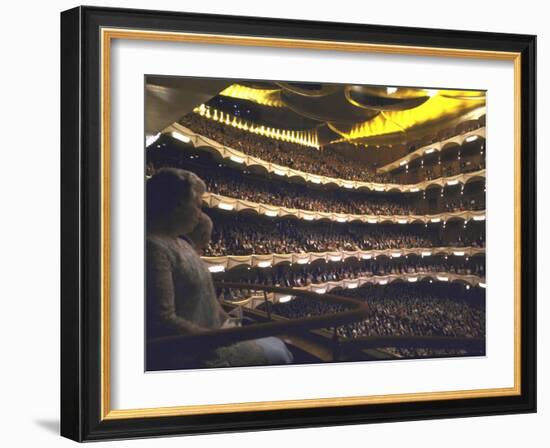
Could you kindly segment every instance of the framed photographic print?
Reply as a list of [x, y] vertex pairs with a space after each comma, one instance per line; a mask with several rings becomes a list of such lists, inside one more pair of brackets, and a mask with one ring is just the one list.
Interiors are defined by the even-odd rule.
[[80, 7], [61, 13], [62, 322], [61, 435], [79, 441], [531, 412], [536, 412], [536, 345], [535, 36], [88, 7]]

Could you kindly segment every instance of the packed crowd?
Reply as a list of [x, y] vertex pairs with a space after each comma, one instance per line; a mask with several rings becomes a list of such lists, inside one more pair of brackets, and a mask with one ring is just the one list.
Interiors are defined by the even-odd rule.
[[485, 199], [484, 195], [480, 195], [479, 197], [466, 199], [450, 200], [446, 202], [444, 207], [446, 212], [456, 212], [466, 210], [479, 211], [485, 209]]
[[203, 117], [192, 112], [181, 119], [179, 123], [201, 135], [208, 137], [217, 142], [262, 160], [308, 173], [343, 179], [362, 181], [392, 183], [392, 177], [388, 174], [378, 174], [365, 164], [358, 161], [351, 162], [340, 153], [329, 148], [320, 150], [288, 142], [280, 141], [238, 129]]
[[[395, 283], [385, 286], [365, 285], [360, 288], [342, 291], [337, 294], [359, 300], [369, 305], [369, 315], [365, 320], [338, 327], [337, 332], [341, 338], [354, 338], [366, 336], [435, 336], [481, 338], [485, 337], [485, 304], [483, 290], [470, 292], [468, 298], [457, 292], [458, 285], [429, 284], [429, 285]], [[296, 298], [288, 303], [269, 304], [272, 313], [289, 318], [299, 318], [332, 313], [340, 311], [342, 307], [308, 299]], [[404, 348], [384, 348], [400, 357], [409, 358], [444, 355], [462, 355], [469, 354], [466, 350], [448, 349]], [[265, 310], [266, 306], [262, 304], [259, 308]]]
[[314, 284], [356, 279], [360, 277], [377, 276], [396, 274], [418, 274], [443, 272], [484, 277], [485, 267], [483, 259], [458, 264], [429, 261], [423, 259], [413, 260], [412, 257], [404, 261], [393, 260], [387, 263], [381, 263], [374, 261], [363, 261], [356, 263], [327, 263], [323, 265], [291, 267], [278, 265], [268, 269], [261, 268], [237, 273], [226, 274], [227, 279], [234, 282], [287, 287], [302, 287]]
[[461, 174], [478, 171], [486, 168], [484, 158], [474, 163], [469, 163], [463, 162], [459, 164], [452, 162], [442, 162], [442, 165], [429, 166], [416, 170], [418, 176], [422, 176], [422, 179], [429, 180], [435, 179], [441, 177], [449, 177]]
[[378, 250], [418, 247], [459, 246], [485, 246], [482, 234], [474, 239], [463, 236], [451, 241], [443, 241], [436, 232], [419, 225], [402, 227], [395, 225], [382, 225], [372, 226], [356, 223], [344, 225], [331, 222], [310, 222], [292, 219], [271, 219], [250, 216], [244, 219], [238, 214], [228, 214], [211, 209], [207, 211], [215, 223], [210, 244], [205, 251], [205, 256], [265, 254], [288, 253], [303, 253], [333, 251]]
[[427, 201], [422, 203], [419, 210], [412, 205], [422, 200], [421, 193], [385, 195], [337, 189], [329, 189], [309, 188], [305, 185], [293, 184], [282, 181], [273, 181], [255, 178], [247, 171], [242, 172], [221, 164], [216, 164], [209, 160], [207, 156], [190, 155], [176, 148], [153, 149], [147, 153], [148, 165], [151, 172], [161, 167], [168, 166], [186, 169], [192, 171], [204, 180], [209, 192], [233, 198], [271, 205], [304, 210], [355, 214], [402, 215], [436, 213], [446, 211], [479, 210], [483, 209], [482, 193], [468, 199], [452, 199], [447, 197], [443, 211], [436, 206], [429, 209]]

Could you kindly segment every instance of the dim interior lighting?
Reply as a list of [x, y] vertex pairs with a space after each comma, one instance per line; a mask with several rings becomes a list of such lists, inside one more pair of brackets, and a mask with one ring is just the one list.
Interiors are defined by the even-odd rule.
[[431, 218], [431, 222], [434, 223], [438, 223], [442, 220], [439, 218]]
[[339, 256], [331, 256], [329, 257], [331, 261], [340, 261], [342, 260], [342, 256], [341, 255]]
[[286, 303], [292, 300], [293, 298], [294, 297], [290, 295], [287, 295], [279, 297], [279, 303]]
[[317, 178], [312, 178], [314, 177], [310, 178], [311, 182], [314, 183], [319, 184], [321, 183], [321, 179]]
[[377, 186], [379, 187], [374, 187], [374, 190], [377, 191], [384, 191], [384, 187], [381, 187]]
[[429, 148], [425, 150], [425, 154], [429, 154], [434, 152], [435, 150], [435, 148]]
[[222, 209], [223, 210], [232, 210], [234, 209], [234, 205], [232, 204], [224, 203], [222, 202], [218, 204], [218, 208]]
[[418, 278], [416, 277], [409, 277], [407, 280], [412, 283], [413, 282], [417, 282]]
[[274, 169], [274, 173], [279, 176], [285, 176], [286, 174], [286, 172], [282, 170], [278, 169]]
[[461, 251], [456, 251], [452, 253], [456, 256], [464, 256], [465, 254], [465, 252]]
[[244, 158], [235, 155], [231, 155], [230, 158], [231, 161], [241, 164], [244, 163]]
[[267, 210], [266, 209], [265, 214], [266, 216], [275, 217], [277, 216], [277, 211]]
[[437, 278], [438, 280], [444, 282], [446, 282], [450, 279], [447, 277], [441, 276], [437, 276]]
[[342, 223], [347, 221], [347, 218], [343, 217], [337, 217], [336, 220], [337, 222], [341, 222]]
[[308, 264], [308, 259], [302, 258], [304, 259], [298, 259], [297, 262], [299, 264]]
[[303, 218], [305, 220], [311, 221], [315, 219], [315, 217], [311, 215], [304, 215]]
[[447, 185], [451, 186], [456, 185], [460, 182], [457, 180], [449, 180], [448, 182], [447, 180]]
[[467, 137], [466, 136], [465, 141], [469, 143], [470, 142], [472, 142], [478, 139], [479, 137], [476, 135], [472, 135]]
[[397, 93], [398, 88], [394, 87], [386, 87], [386, 93], [390, 95], [395, 93], [396, 91]]
[[262, 268], [266, 268], [271, 266], [272, 265], [270, 261], [261, 261], [258, 263], [258, 267]]
[[318, 294], [322, 294], [326, 293], [327, 289], [328, 288], [319, 288], [321, 289], [317, 289], [314, 291]]
[[388, 280], [384, 279], [385, 280], [380, 280], [379, 283], [381, 285], [386, 285], [388, 282]]
[[482, 288], [486, 288], [487, 284], [486, 286], [486, 283], [484, 283], [481, 282], [477, 284]]
[[343, 185], [344, 188], [351, 189], [353, 188], [353, 184], [345, 183]]
[[367, 222], [371, 224], [373, 224], [377, 223], [377, 219], [367, 219]]
[[395, 253], [392, 253], [391, 256], [395, 258], [397, 258], [401, 257], [402, 254], [399, 252]]
[[362, 254], [361, 257], [362, 259], [367, 260], [371, 259], [373, 257], [369, 254]]
[[177, 140], [181, 141], [185, 143], [188, 143], [192, 140], [187, 136], [175, 131], [174, 130], [171, 134], [172, 137]]
[[398, 219], [398, 223], [401, 224], [406, 224], [407, 222], [407, 220], [405, 219]]
[[147, 135], [146, 138], [146, 147], [150, 146], [151, 145], [157, 141], [161, 134], [160, 133], [160, 132], [154, 135]]
[[485, 219], [485, 215], [481, 215], [479, 216], [474, 216], [473, 219], [475, 221], [484, 221]]
[[347, 283], [347, 288], [350, 289], [356, 289], [358, 287], [358, 283], [349, 283], [348, 285]]
[[417, 187], [413, 187], [415, 188], [412, 188], [411, 187], [410, 192], [418, 192], [419, 190], [419, 188]]
[[429, 251], [424, 251], [420, 254], [424, 257], [427, 256], [431, 256], [431, 252]]
[[216, 273], [223, 272], [225, 271], [225, 267], [222, 265], [216, 265], [208, 267], [208, 270], [212, 273]]

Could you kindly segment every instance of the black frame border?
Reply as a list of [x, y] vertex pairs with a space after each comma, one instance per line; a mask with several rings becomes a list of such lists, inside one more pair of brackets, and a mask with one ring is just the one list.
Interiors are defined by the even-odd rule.
[[[78, 7], [61, 13], [61, 359], [61, 435], [76, 441], [137, 438], [175, 435], [277, 429], [412, 420], [536, 412], [536, 217], [536, 36], [526, 35], [327, 22], [95, 7]], [[201, 415], [101, 420], [100, 324], [101, 286], [101, 270], [100, 233], [101, 229], [100, 128], [101, 85], [100, 80], [100, 27], [242, 35], [248, 36], [357, 42], [397, 45], [514, 52], [521, 53], [521, 324], [521, 395], [485, 398], [457, 399], [406, 403], [376, 404], [270, 411], [223, 413]]]

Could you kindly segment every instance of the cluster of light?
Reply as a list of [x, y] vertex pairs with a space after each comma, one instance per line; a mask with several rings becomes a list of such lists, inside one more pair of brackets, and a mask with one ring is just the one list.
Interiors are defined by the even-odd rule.
[[242, 164], [245, 161], [244, 158], [234, 155], [230, 155], [230, 160], [236, 163]]
[[270, 261], [261, 261], [258, 263], [258, 267], [263, 268], [271, 267], [271, 265], [272, 265]]
[[160, 132], [154, 135], [147, 135], [146, 138], [146, 147], [147, 147], [153, 144], [160, 136], [161, 135]]
[[266, 216], [275, 217], [277, 216], [277, 211], [267, 210], [266, 209], [265, 214]]
[[294, 297], [290, 295], [287, 295], [279, 297], [279, 303], [286, 303], [292, 300], [293, 298]]
[[215, 266], [211, 266], [207, 269], [212, 273], [216, 273], [223, 272], [225, 271], [225, 267], [222, 265], [213, 265]]
[[279, 129], [255, 124], [214, 108], [201, 104], [192, 111], [201, 116], [235, 128], [266, 137], [274, 139], [319, 149], [318, 139], [316, 130], [300, 131]]
[[327, 289], [328, 288], [319, 288], [321, 289], [316, 289], [315, 292], [319, 294], [323, 294], [326, 293]]
[[232, 204], [220, 202], [217, 207], [223, 210], [227, 210], [230, 211], [234, 209], [234, 205]]
[[253, 102], [262, 105], [273, 107], [285, 107], [284, 103], [280, 99], [278, 93], [279, 89], [262, 89], [254, 88], [237, 84], [232, 84], [221, 92], [220, 95], [236, 99], [239, 99]]
[[408, 282], [417, 282], [418, 278], [416, 277], [410, 277], [406, 280], [408, 280]]
[[440, 281], [446, 282], [450, 280], [449, 279], [448, 277], [438, 276], [437, 275], [437, 279]]
[[178, 132], [175, 131], [171, 133], [171, 136], [175, 139], [176, 139], [185, 143], [189, 143], [190, 142], [190, 138], [189, 137]]
[[300, 259], [298, 259], [297, 262], [299, 264], [308, 264], [308, 259], [304, 258]]

